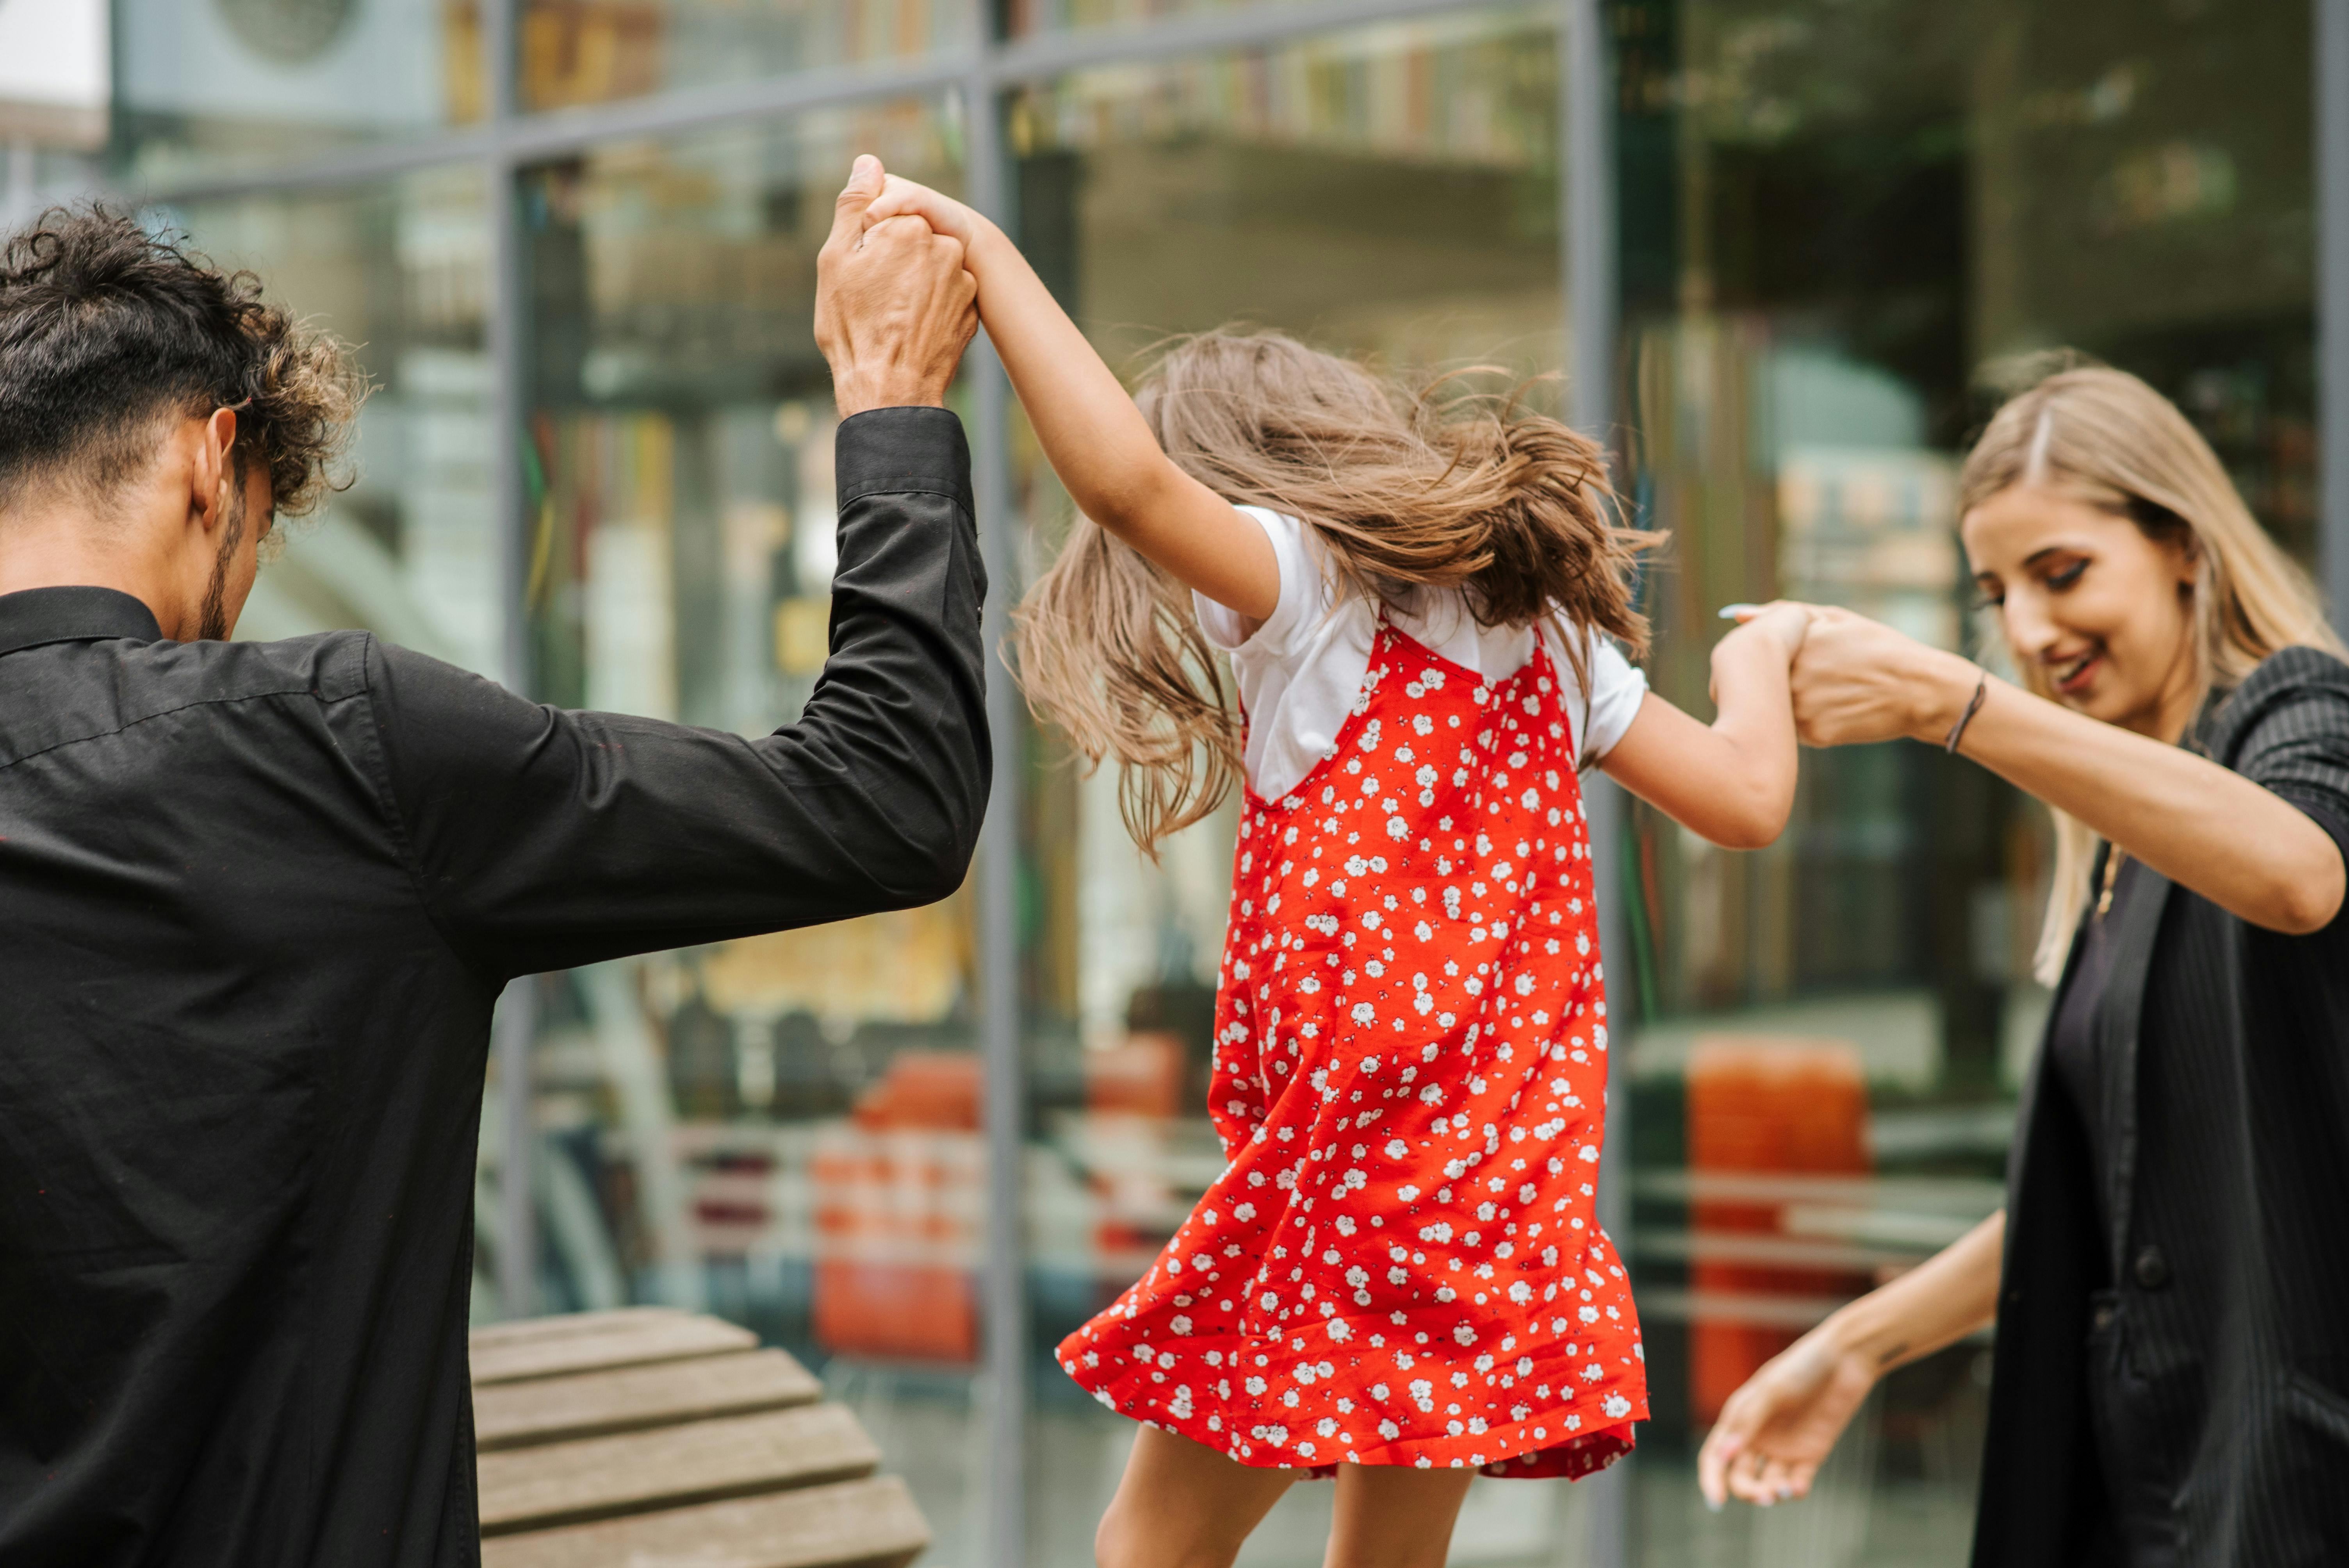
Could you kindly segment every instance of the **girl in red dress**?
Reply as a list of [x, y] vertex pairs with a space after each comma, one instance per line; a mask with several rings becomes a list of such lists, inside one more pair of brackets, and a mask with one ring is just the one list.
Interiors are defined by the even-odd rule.
[[[1338, 1478], [1330, 1568], [1438, 1568], [1470, 1478], [1585, 1475], [1627, 1452], [1647, 1408], [1642, 1350], [1623, 1261], [1594, 1219], [1610, 1041], [1578, 769], [1592, 762], [1698, 833], [1734, 848], [1768, 843], [1785, 825], [1796, 767], [1786, 672], [1807, 623], [1795, 607], [1772, 608], [1722, 639], [1713, 657], [1717, 719], [1708, 727], [1650, 694], [1617, 644], [1644, 651], [1626, 579], [1640, 538], [1615, 525], [1599, 448], [1556, 422], [1469, 400], [1410, 397], [1355, 365], [1273, 335], [1194, 337], [1164, 357], [1136, 406], [999, 231], [957, 202], [893, 178], [867, 222], [919, 221], [963, 245], [988, 334], [1084, 522], [1021, 610], [1021, 680], [1090, 758], [1117, 758], [1129, 827], [1145, 848], [1244, 789], [1209, 1106], [1230, 1161], [1141, 1281], [1059, 1347], [1063, 1369], [1106, 1405], [1144, 1424], [1096, 1544], [1107, 1568], [1225, 1564], [1285, 1488], [1308, 1474]], [[1229, 653], [1244, 722], [1228, 710], [1212, 649]]]

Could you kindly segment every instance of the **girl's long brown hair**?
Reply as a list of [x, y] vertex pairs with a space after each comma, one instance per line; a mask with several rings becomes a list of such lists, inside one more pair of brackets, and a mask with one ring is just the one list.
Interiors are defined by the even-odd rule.
[[[1460, 589], [1479, 624], [1525, 625], [1548, 615], [1616, 637], [1637, 657], [1647, 649], [1647, 621], [1633, 608], [1630, 569], [1654, 536], [1622, 527], [1599, 444], [1506, 397], [1466, 395], [1457, 372], [1419, 390], [1278, 334], [1220, 331], [1177, 340], [1142, 386], [1135, 399], [1170, 459], [1226, 500], [1300, 518], [1327, 545], [1340, 592], [1381, 598], [1410, 585]], [[1072, 537], [1015, 614], [1019, 672], [1032, 712], [1061, 726], [1090, 764], [1118, 760], [1121, 810], [1129, 833], [1144, 850], [1216, 810], [1242, 774], [1241, 734], [1216, 661], [1180, 583], [1090, 521], [1080, 518]], [[1580, 637], [1563, 637], [1578, 682], [1588, 688]]]

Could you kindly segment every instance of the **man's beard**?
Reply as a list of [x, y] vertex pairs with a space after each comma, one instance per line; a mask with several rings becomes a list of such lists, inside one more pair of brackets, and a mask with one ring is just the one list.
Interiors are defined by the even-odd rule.
[[224, 596], [231, 562], [241, 543], [246, 522], [246, 505], [242, 485], [231, 483], [229, 509], [221, 546], [201, 609], [197, 636], [199, 640], [227, 640], [232, 628]]

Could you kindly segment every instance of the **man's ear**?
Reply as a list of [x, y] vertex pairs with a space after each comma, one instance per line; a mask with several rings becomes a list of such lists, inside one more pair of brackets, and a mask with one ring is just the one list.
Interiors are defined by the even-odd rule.
[[232, 455], [238, 433], [238, 416], [233, 408], [219, 407], [203, 422], [197, 438], [191, 471], [191, 514], [208, 532], [221, 524], [233, 511], [230, 490], [237, 481]]

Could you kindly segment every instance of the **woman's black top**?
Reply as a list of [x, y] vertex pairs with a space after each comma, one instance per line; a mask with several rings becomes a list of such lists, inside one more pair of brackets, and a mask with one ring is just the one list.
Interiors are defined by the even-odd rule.
[[[2093, 1167], [2103, 1170], [2107, 1141], [2104, 1122], [2102, 1070], [2097, 1032], [2115, 953], [2114, 931], [2137, 881], [2135, 861], [2125, 859], [2115, 874], [2111, 902], [2101, 913], [2091, 902], [2075, 939], [2076, 957], [2053, 1012], [2044, 1046], [2053, 1068], [2079, 1118]], [[2093, 884], [2100, 887], [2106, 860], [2101, 856], [2094, 869]]]
[[[2006, 1242], [1975, 1568], [2054, 1568], [2097, 1562], [2234, 1568], [2349, 1563], [2349, 918], [2300, 937], [2254, 928], [2140, 863], [2125, 867], [2111, 911], [2075, 948], [2025, 1101], [2010, 1171]], [[2207, 711], [2189, 743], [2297, 806], [2349, 847], [2349, 665], [2312, 648], [2278, 653]], [[2102, 965], [2102, 997], [2088, 1006], [2077, 987], [2093, 985]]]

